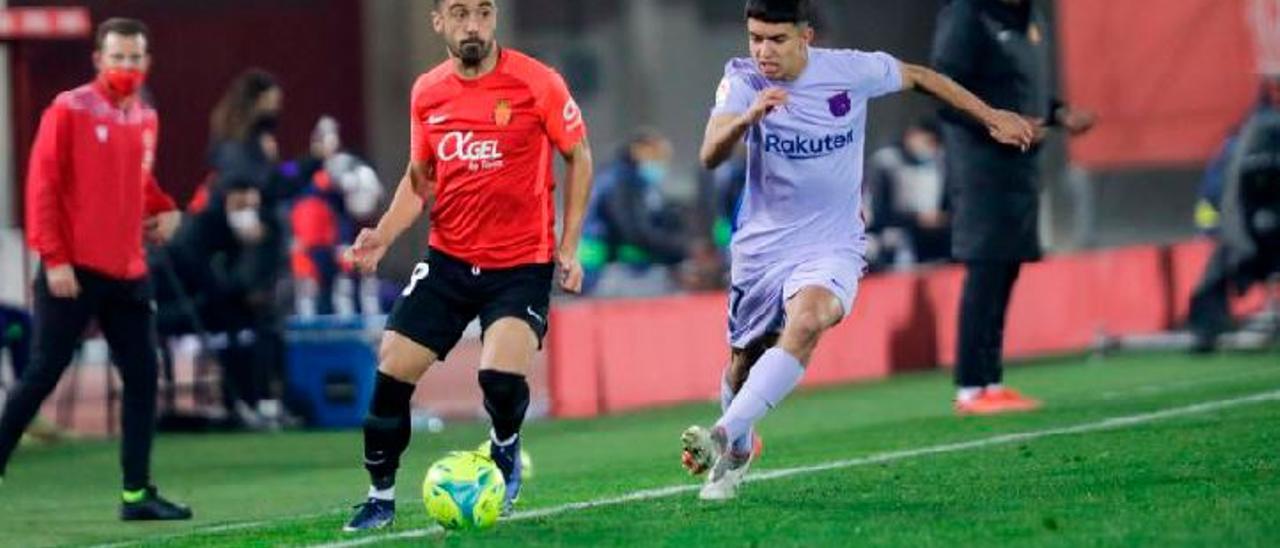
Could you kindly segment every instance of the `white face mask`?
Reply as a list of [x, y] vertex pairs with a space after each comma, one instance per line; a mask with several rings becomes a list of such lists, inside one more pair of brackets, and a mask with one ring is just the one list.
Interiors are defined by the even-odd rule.
[[235, 234], [242, 239], [251, 239], [256, 238], [260, 230], [261, 224], [258, 210], [253, 208], [228, 212], [227, 217], [228, 224]]
[[366, 220], [375, 214], [383, 194], [383, 190], [375, 172], [368, 166], [361, 165], [349, 172], [341, 178], [340, 185], [344, 192], [344, 198], [347, 211], [351, 216], [358, 220]]
[[938, 148], [932, 145], [927, 142], [923, 142], [919, 140], [908, 140], [905, 144], [908, 151], [918, 160], [924, 162], [928, 162], [936, 159], [938, 155]]

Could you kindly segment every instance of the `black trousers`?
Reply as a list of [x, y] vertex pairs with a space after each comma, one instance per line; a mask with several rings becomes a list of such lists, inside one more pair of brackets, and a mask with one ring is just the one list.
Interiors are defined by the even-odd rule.
[[1233, 322], [1229, 308], [1229, 295], [1233, 279], [1227, 249], [1219, 243], [1206, 266], [1202, 278], [1194, 292], [1190, 304], [1188, 324], [1200, 344], [1212, 346], [1219, 335], [1231, 329]]
[[69, 365], [90, 321], [95, 319], [110, 348], [112, 361], [117, 367], [123, 381], [123, 440], [121, 454], [125, 490], [138, 490], [150, 485], [150, 457], [155, 424], [158, 363], [154, 330], [151, 291], [147, 280], [120, 280], [77, 268], [76, 274], [82, 293], [75, 299], [54, 298], [49, 292], [43, 270], [37, 277], [33, 289], [35, 307], [31, 362], [7, 400], [0, 421], [0, 474], [2, 474], [22, 435]]
[[959, 330], [955, 379], [957, 385], [961, 387], [981, 387], [1002, 382], [1003, 375], [1002, 354], [1005, 322], [1011, 294], [1021, 268], [1021, 262], [971, 262], [966, 264], [966, 275], [960, 309]]

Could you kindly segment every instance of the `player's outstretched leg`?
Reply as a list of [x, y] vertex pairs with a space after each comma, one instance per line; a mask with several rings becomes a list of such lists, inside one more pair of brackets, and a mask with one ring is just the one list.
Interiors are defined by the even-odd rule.
[[804, 367], [823, 332], [838, 323], [844, 315], [843, 305], [831, 291], [820, 287], [804, 287], [786, 304], [787, 320], [777, 346], [766, 351], [751, 369], [746, 382], [715, 426], [709, 430], [696, 427], [688, 429], [682, 439], [685, 449], [698, 459], [715, 458], [710, 473], [700, 495], [703, 500], [722, 500], [734, 498], [752, 460], [752, 451], [737, 451], [730, 448], [730, 441], [749, 436], [756, 422], [777, 405], [797, 386], [804, 373]]
[[[747, 376], [750, 367], [759, 357], [763, 350], [755, 351], [734, 349], [733, 359], [722, 376], [720, 399], [722, 413], [727, 412]], [[681, 464], [690, 475], [700, 475], [708, 471], [714, 463], [715, 458], [707, 451], [698, 449], [699, 445], [695, 443], [691, 444], [682, 437], [682, 442], [685, 446], [681, 453]], [[730, 449], [742, 454], [750, 452], [753, 458], [758, 458], [762, 450], [763, 443], [752, 427], [746, 435], [730, 442]], [[770, 345], [776, 343], [777, 337], [773, 336], [767, 338]], [[694, 431], [694, 427], [685, 432]]]
[[373, 400], [364, 427], [364, 460], [371, 482], [366, 501], [356, 506], [357, 512], [345, 526], [343, 531], [352, 532], [381, 529], [392, 525], [395, 514], [395, 482], [401, 456], [407, 447], [411, 436], [410, 413], [411, 399], [416, 381], [436, 359], [433, 352], [394, 332], [387, 332], [384, 336]]

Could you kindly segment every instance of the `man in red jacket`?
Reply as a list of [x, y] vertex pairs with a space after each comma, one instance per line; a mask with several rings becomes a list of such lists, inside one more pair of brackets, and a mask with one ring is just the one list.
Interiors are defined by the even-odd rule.
[[158, 369], [151, 293], [145, 265], [143, 238], [158, 243], [170, 239], [180, 219], [174, 203], [159, 187], [152, 173], [158, 133], [157, 112], [140, 100], [138, 93], [150, 64], [146, 25], [130, 19], [110, 19], [99, 25], [93, 58], [98, 74], [93, 82], [60, 94], [43, 115], [31, 154], [26, 199], [28, 241], [43, 265], [34, 285], [35, 321], [32, 359], [0, 416], [0, 478], [21, 435], [70, 362], [90, 319], [96, 319], [124, 382], [122, 461], [124, 481], [120, 518], [127, 521], [190, 519], [191, 510], [160, 498], [150, 480], [150, 457], [154, 428]]

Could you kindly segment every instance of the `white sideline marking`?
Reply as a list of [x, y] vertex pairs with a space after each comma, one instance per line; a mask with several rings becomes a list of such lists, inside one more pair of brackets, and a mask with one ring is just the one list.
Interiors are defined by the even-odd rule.
[[[799, 467], [772, 470], [750, 474], [745, 481], [750, 482], [770, 480], [834, 470], [889, 462], [922, 456], [963, 451], [1019, 442], [1054, 436], [1078, 434], [1096, 431], [1123, 428], [1170, 418], [1203, 413], [1239, 406], [1280, 400], [1280, 389], [1242, 397], [1212, 401], [1141, 414], [1118, 417], [1072, 426], [1003, 435], [962, 442], [874, 454], [870, 456]], [[619, 496], [565, 504], [515, 514], [503, 521], [518, 521], [553, 516], [575, 511], [618, 505], [630, 502], [663, 498], [697, 490], [701, 485], [684, 484], [675, 486], [637, 491]], [[313, 548], [347, 548], [395, 540], [426, 537], [443, 531], [438, 525], [429, 528], [365, 537], [344, 541], [310, 545]]]
[[331, 510], [331, 511], [246, 522], [235, 522], [198, 528], [193, 530], [139, 539], [92, 545], [88, 548], [121, 548], [146, 544], [155, 544], [177, 539], [206, 534], [212, 534], [258, 528], [282, 524], [292, 521], [301, 521], [326, 517], [343, 515], [344, 510]]
[[1247, 378], [1273, 375], [1280, 373], [1280, 369], [1272, 368], [1241, 372], [1232, 374], [1154, 384], [1143, 385], [1127, 390], [1108, 391], [1101, 394], [1101, 400], [1111, 400], [1137, 396], [1145, 396], [1183, 390], [1187, 388], [1201, 387], [1210, 384], [1218, 384], [1236, 381]]

